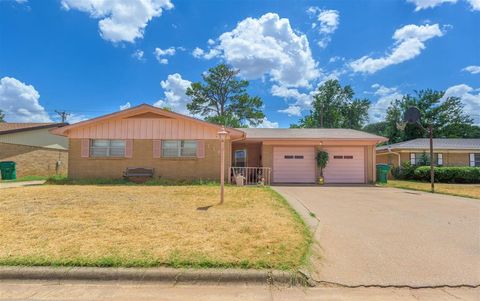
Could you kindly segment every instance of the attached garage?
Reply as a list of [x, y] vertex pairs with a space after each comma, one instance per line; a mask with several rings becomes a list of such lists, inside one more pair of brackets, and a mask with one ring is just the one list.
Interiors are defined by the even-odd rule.
[[273, 148], [273, 181], [276, 183], [314, 183], [315, 181], [316, 162], [315, 157], [315, 149], [313, 146], [301, 147], [283, 147], [279, 146]]
[[327, 166], [324, 170], [323, 174], [324, 174], [325, 183], [365, 183], [365, 175], [366, 171], [365, 164], [365, 147], [325, 147], [324, 149], [329, 155], [329, 160]]

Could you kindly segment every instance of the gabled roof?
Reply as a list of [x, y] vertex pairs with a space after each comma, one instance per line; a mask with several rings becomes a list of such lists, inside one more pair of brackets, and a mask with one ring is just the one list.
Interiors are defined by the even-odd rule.
[[[433, 145], [434, 149], [466, 150], [480, 150], [480, 139], [449, 138], [433, 138]], [[418, 150], [424, 150], [429, 149], [429, 138], [419, 138], [411, 140], [383, 146], [377, 147], [377, 151], [389, 150], [388, 148], [400, 150], [399, 149], [409, 150], [407, 149]]]
[[387, 141], [387, 138], [361, 131], [350, 129], [343, 129], [337, 128], [333, 129], [329, 128], [297, 128], [293, 129], [287, 128], [243, 128], [238, 129], [244, 131], [247, 139], [271, 140], [280, 139], [280, 140], [287, 139], [293, 139], [291, 140], [301, 139], [305, 140], [312, 139], [347, 140], [376, 140], [380, 142]]
[[[207, 126], [216, 128], [221, 130], [221, 125], [211, 123], [195, 118], [170, 111], [159, 108], [151, 105], [146, 104], [142, 104], [137, 106], [124, 110], [101, 116], [80, 122], [73, 124], [60, 128], [52, 130], [50, 131], [54, 134], [66, 136], [70, 130], [81, 127], [96, 123], [105, 121], [109, 119], [116, 118], [129, 118], [129, 117], [141, 114], [154, 113], [160, 115], [165, 118], [171, 118], [184, 119], [199, 123]], [[233, 136], [237, 137], [241, 137], [245, 134], [243, 132], [236, 129], [228, 128], [226, 130]]]
[[42, 129], [47, 128], [56, 128], [61, 127], [67, 125], [66, 123], [15, 123], [1, 122], [0, 125], [0, 135], [26, 131]]

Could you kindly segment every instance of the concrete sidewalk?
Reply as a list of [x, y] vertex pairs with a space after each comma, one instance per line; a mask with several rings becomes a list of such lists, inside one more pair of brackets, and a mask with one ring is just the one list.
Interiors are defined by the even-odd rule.
[[28, 181], [10, 182], [0, 182], [0, 189], [5, 188], [12, 188], [21, 187], [32, 186], [41, 185], [45, 183], [47, 181], [43, 180], [36, 180], [34, 181]]
[[151, 300], [167, 300], [171, 301], [184, 300], [206, 301], [213, 300], [249, 301], [254, 300], [270, 301], [275, 300], [295, 301], [310, 300], [334, 300], [381, 301], [398, 300], [407, 301], [430, 300], [434, 301], [451, 300], [479, 300], [480, 294], [480, 289], [458, 288], [414, 289], [402, 288], [357, 288], [353, 289], [334, 287], [306, 288], [285, 288], [273, 286], [249, 285], [212, 285], [208, 286], [186, 285], [175, 286], [155, 283], [113, 282], [38, 282], [0, 281], [0, 300], [47, 300], [51, 301], [60, 300], [90, 301], [95, 300], [113, 301], [134, 300], [138, 301]]

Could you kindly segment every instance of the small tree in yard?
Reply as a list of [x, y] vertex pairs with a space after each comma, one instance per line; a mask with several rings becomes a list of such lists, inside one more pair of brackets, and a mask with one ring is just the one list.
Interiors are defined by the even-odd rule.
[[245, 80], [236, 79], [240, 71], [224, 64], [221, 64], [213, 68], [210, 68], [206, 74], [202, 75], [204, 83], [197, 82], [193, 83], [187, 88], [186, 95], [192, 97], [192, 102], [186, 105], [191, 114], [197, 114], [203, 116], [206, 121], [230, 127], [242, 127], [248, 125], [255, 126], [262, 122], [265, 116], [261, 109], [263, 104], [262, 100], [258, 97], [252, 97], [246, 92], [249, 82]]
[[319, 180], [320, 184], [323, 184], [323, 170], [326, 166], [328, 162], [329, 158], [329, 156], [327, 152], [323, 151], [319, 151], [316, 156], [317, 164], [318, 168], [320, 168], [320, 176]]

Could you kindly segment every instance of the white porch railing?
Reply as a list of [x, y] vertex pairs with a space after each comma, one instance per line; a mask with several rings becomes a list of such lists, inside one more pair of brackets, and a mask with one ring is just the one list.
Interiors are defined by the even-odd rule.
[[243, 181], [243, 185], [270, 185], [271, 181], [271, 168], [265, 167], [230, 167], [230, 171], [229, 182], [234, 184], [238, 181]]

